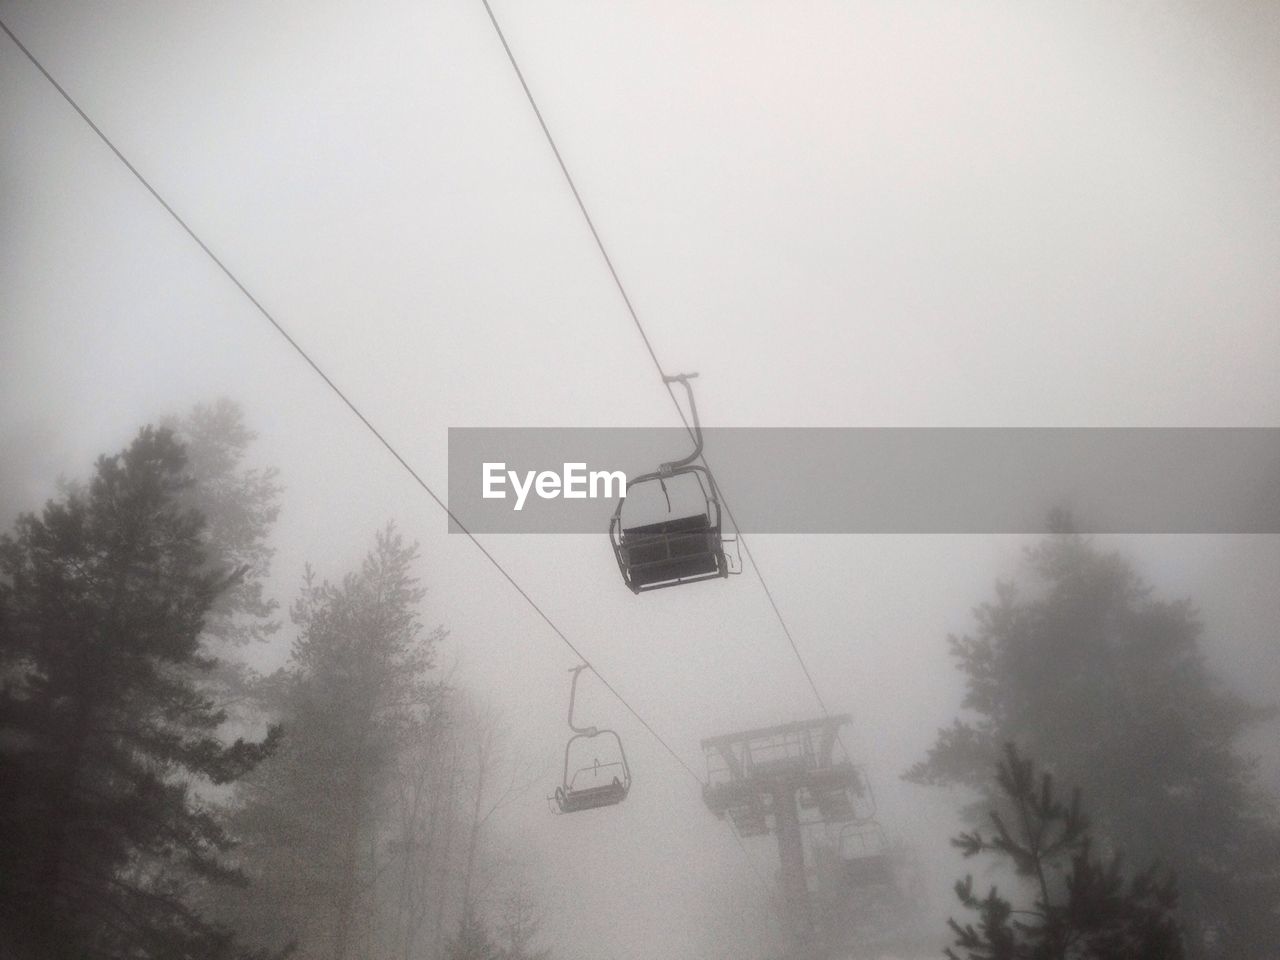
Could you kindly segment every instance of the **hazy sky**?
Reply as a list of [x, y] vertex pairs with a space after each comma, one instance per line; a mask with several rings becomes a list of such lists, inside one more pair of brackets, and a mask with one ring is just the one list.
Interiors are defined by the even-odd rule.
[[[722, 426], [1277, 426], [1280, 366], [1280, 6], [1269, 2], [1056, 3], [493, 2], [659, 355], [670, 370], [696, 370], [703, 420]], [[0, 2], [0, 16], [160, 191], [441, 493], [449, 426], [670, 426], [676, 419], [478, 1], [42, 3]], [[287, 492], [275, 573], [286, 604], [305, 560], [338, 577], [389, 518], [422, 543], [428, 622], [447, 625], [462, 677], [504, 704], [527, 748], [558, 764], [571, 655], [434, 507], [5, 38], [0, 43], [0, 468], [6, 517], [49, 496], [57, 473], [84, 475], [95, 455], [122, 447], [140, 424], [225, 394], [245, 405], [261, 462], [279, 467]], [[872, 768], [889, 831], [934, 847], [953, 828], [948, 801], [897, 782], [960, 702], [943, 640], [1017, 563], [1022, 540], [996, 537], [758, 537], [752, 546], [831, 707], [855, 715], [850, 744]], [[490, 548], [595, 664], [691, 764], [702, 736], [815, 714], [817, 707], [753, 575], [635, 598], [621, 584], [603, 532], [599, 537], [489, 537]], [[701, 888], [742, 870], [742, 855], [687, 776], [606, 696], [584, 689], [585, 707], [626, 736], [637, 782], [631, 799], [609, 814], [550, 819], [536, 789], [511, 813], [543, 857], [539, 883], [558, 913], [553, 936], [586, 955], [697, 957], [679, 922], [696, 916]], [[1125, 542], [1164, 588], [1204, 599], [1218, 662], [1257, 696], [1274, 695], [1280, 657], [1263, 624], [1275, 610], [1276, 539], [1186, 537]], [[757, 869], [771, 870], [771, 840], [750, 850]]]

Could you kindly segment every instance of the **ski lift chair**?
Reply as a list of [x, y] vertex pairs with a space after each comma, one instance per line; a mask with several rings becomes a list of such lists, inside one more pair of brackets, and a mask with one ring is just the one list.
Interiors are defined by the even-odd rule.
[[844, 882], [851, 887], [886, 887], [894, 885], [894, 876], [887, 839], [881, 826], [875, 820], [861, 823], [847, 825], [840, 833], [839, 846]]
[[[561, 782], [553, 794], [559, 813], [572, 813], [619, 804], [627, 797], [631, 786], [631, 776], [621, 739], [615, 730], [576, 726], [573, 719], [578, 677], [588, 665], [584, 664], [572, 669], [571, 695], [568, 716], [569, 725], [574, 734], [566, 744]], [[574, 742], [590, 740], [601, 736], [612, 737], [616, 747], [616, 758], [602, 762], [595, 756], [590, 764], [579, 766], [570, 774]]]
[[[701, 456], [703, 440], [689, 379], [697, 374], [683, 374], [664, 378], [665, 383], [681, 382], [688, 393], [693, 422], [695, 450], [683, 459], [662, 464], [657, 471], [638, 476], [629, 481], [610, 522], [610, 538], [624, 583], [635, 593], [726, 576], [733, 572], [725, 555], [720, 506], [716, 484], [707, 467], [692, 463]], [[697, 512], [653, 522], [628, 526], [623, 514], [628, 493], [638, 486], [655, 483], [661, 488], [670, 515], [671, 501], [667, 481], [691, 475], [700, 490], [703, 507]]]

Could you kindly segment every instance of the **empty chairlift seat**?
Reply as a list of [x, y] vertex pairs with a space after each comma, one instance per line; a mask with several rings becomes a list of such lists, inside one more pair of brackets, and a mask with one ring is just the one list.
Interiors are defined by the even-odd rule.
[[625, 582], [635, 592], [728, 575], [728, 567], [722, 543], [718, 502], [709, 499], [709, 511], [702, 513], [620, 529], [614, 538], [615, 553]]
[[623, 764], [619, 762], [600, 764], [596, 762], [591, 766], [583, 767], [568, 779], [568, 783], [557, 788], [555, 798], [560, 811], [564, 813], [578, 812], [622, 803], [629, 791], [630, 777]]
[[[623, 580], [634, 593], [730, 575], [731, 569], [725, 553], [721, 522], [721, 509], [714, 479], [706, 467], [692, 464], [702, 452], [702, 433], [688, 379], [696, 374], [664, 378], [667, 383], [682, 382], [688, 392], [692, 414], [695, 445], [693, 453], [683, 459], [662, 464], [657, 471], [635, 477], [627, 484], [627, 490], [619, 500], [610, 524], [610, 538]], [[628, 497], [643, 487], [659, 487], [667, 505], [668, 517], [655, 522], [629, 523], [624, 515]], [[696, 508], [673, 515], [669, 483], [680, 493], [698, 493]]]
[[851, 887], [892, 886], [895, 882], [888, 841], [881, 826], [874, 821], [845, 826], [840, 835], [840, 853], [844, 880]]
[[573, 667], [568, 722], [574, 734], [566, 744], [561, 782], [556, 788], [553, 796], [558, 813], [575, 813], [618, 804], [625, 800], [631, 787], [631, 775], [621, 739], [615, 731], [588, 726], [577, 726], [573, 720], [578, 678], [587, 665]]

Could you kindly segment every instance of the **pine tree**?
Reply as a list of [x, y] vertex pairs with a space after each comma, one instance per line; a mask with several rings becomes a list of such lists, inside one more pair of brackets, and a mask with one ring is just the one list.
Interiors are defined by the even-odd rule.
[[[1008, 744], [996, 778], [1008, 812], [991, 811], [994, 834], [963, 833], [952, 841], [967, 857], [990, 852], [1010, 861], [1017, 875], [1030, 881], [1036, 893], [1031, 908], [1018, 910], [994, 888], [981, 900], [974, 894], [972, 875], [957, 883], [956, 892], [962, 904], [980, 915], [978, 927], [949, 920], [957, 948], [963, 950], [965, 960], [1179, 960], [1183, 955], [1181, 936], [1172, 917], [1177, 898], [1173, 877], [1152, 867], [1125, 883], [1118, 853], [1106, 861], [1092, 856], [1088, 820], [1082, 812], [1078, 789], [1068, 806], [1056, 798], [1051, 775], [1043, 774], [1037, 783], [1032, 762], [1021, 758], [1012, 744]], [[952, 960], [962, 960], [950, 947], [944, 952]]]
[[1162, 860], [1177, 872], [1181, 889], [1180, 912], [1189, 956], [1268, 960], [1280, 935], [1280, 826], [1275, 805], [1256, 785], [1252, 764], [1234, 750], [1240, 734], [1267, 714], [1224, 689], [1211, 674], [1199, 649], [1203, 628], [1189, 602], [1158, 600], [1123, 557], [1098, 550], [1060, 518], [1061, 529], [1029, 552], [1030, 587], [998, 584], [996, 600], [977, 608], [977, 635], [949, 638], [952, 653], [967, 682], [966, 716], [940, 732], [926, 759], [905, 774], [914, 783], [969, 786], [983, 798], [968, 811], [973, 820], [999, 800], [987, 776], [1005, 741], [1017, 741], [1064, 781], [1081, 785], [1094, 805], [1096, 841], [1107, 849], [1122, 847], [1142, 861]]
[[232, 723], [251, 730], [258, 722], [253, 693], [257, 676], [245, 662], [246, 646], [267, 641], [279, 628], [278, 603], [266, 595], [266, 583], [274, 553], [269, 537], [280, 510], [280, 489], [277, 470], [246, 467], [245, 458], [256, 436], [245, 424], [242, 408], [225, 397], [213, 403], [196, 405], [185, 417], [166, 421], [185, 448], [192, 482], [182, 493], [182, 502], [206, 518], [201, 538], [210, 564], [239, 573], [232, 584], [221, 593], [205, 620], [204, 646], [217, 656], [218, 665], [201, 680], [232, 713]]
[[274, 748], [276, 733], [260, 743], [225, 743], [215, 734], [224, 717], [193, 677], [215, 665], [200, 646], [204, 622], [220, 595], [233, 584], [226, 570], [209, 563], [203, 545], [203, 519], [180, 504], [189, 484], [183, 450], [169, 431], [145, 428], [123, 453], [100, 459], [90, 485], [19, 519], [14, 534], [0, 539], [0, 726], [6, 733], [0, 758], [0, 903], [10, 940], [35, 958], [224, 956], [231, 947], [227, 933], [203, 919], [187, 900], [187, 877], [234, 883], [239, 877], [224, 861], [230, 842], [191, 782], [229, 783], [244, 775]]
[[224, 397], [210, 404], [197, 404], [186, 417], [171, 421], [172, 429], [185, 448], [192, 482], [183, 492], [183, 502], [200, 512], [205, 520], [202, 537], [209, 560], [224, 569], [242, 571], [233, 584], [219, 596], [204, 625], [212, 640], [227, 648], [265, 640], [281, 626], [275, 617], [279, 604], [265, 595], [265, 583], [275, 551], [269, 540], [270, 530], [279, 515], [281, 490], [277, 470], [245, 467], [244, 460], [257, 435], [246, 426], [242, 408]]
[[374, 881], [392, 859], [383, 830], [399, 756], [425, 731], [438, 697], [438, 686], [428, 678], [440, 630], [423, 635], [417, 608], [425, 592], [411, 572], [417, 551], [388, 526], [357, 573], [346, 576], [339, 584], [317, 583], [309, 571], [291, 616], [298, 630], [289, 667], [266, 682], [265, 698], [275, 705], [286, 732], [279, 754], [247, 780], [239, 792], [235, 829], [243, 841], [242, 859], [247, 872], [261, 884], [257, 892], [237, 907], [237, 918], [258, 945], [277, 947], [294, 938], [305, 954], [341, 959], [372, 952], [361, 947], [378, 936]]

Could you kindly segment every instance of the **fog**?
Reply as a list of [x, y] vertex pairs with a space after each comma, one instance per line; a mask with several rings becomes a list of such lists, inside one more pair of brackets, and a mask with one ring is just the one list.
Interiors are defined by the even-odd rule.
[[[495, 3], [494, 10], [663, 365], [694, 372], [702, 423], [726, 427], [1275, 427], [1280, 393], [1280, 65], [1280, 9], [1261, 3], [1084, 4]], [[0, 17], [119, 149], [438, 494], [445, 491], [449, 427], [671, 427], [679, 422], [479, 0], [428, 3], [0, 3]], [[775, 885], [779, 851], [771, 835], [741, 841], [705, 808], [699, 782], [589, 673], [581, 679], [580, 714], [623, 737], [635, 784], [624, 804], [578, 816], [551, 816], [546, 798], [558, 782], [573, 653], [265, 320], [7, 38], [0, 39], [0, 512], [6, 529], [149, 424], [226, 396], [243, 407], [254, 465], [277, 468], [284, 491], [267, 591], [288, 609], [307, 563], [334, 581], [357, 566], [386, 521], [421, 546], [422, 622], [447, 628], [439, 669], [506, 719], [508, 751], [532, 771], [485, 838], [493, 863], [526, 872], [540, 902], [543, 942], [556, 958], [775, 957], [758, 884]], [[924, 866], [934, 957], [947, 942], [955, 879], [977, 868], [949, 846], [972, 794], [902, 781], [959, 711], [964, 691], [945, 638], [975, 630], [973, 608], [1021, 572], [1033, 535], [756, 535], [743, 576], [634, 597], [622, 584], [603, 529], [599, 535], [483, 535], [483, 546], [692, 770], [703, 771], [702, 738], [823, 714], [756, 572], [762, 574], [828, 709], [853, 716], [842, 742], [872, 780], [885, 833], [911, 846]], [[1280, 536], [1098, 536], [1125, 555], [1163, 598], [1192, 600], [1206, 626], [1200, 648], [1215, 676], [1256, 704], [1277, 701]], [[1260, 782], [1280, 796], [1277, 724], [1268, 720], [1237, 747], [1260, 756]], [[264, 674], [286, 664], [297, 628], [286, 625], [245, 655]]]

